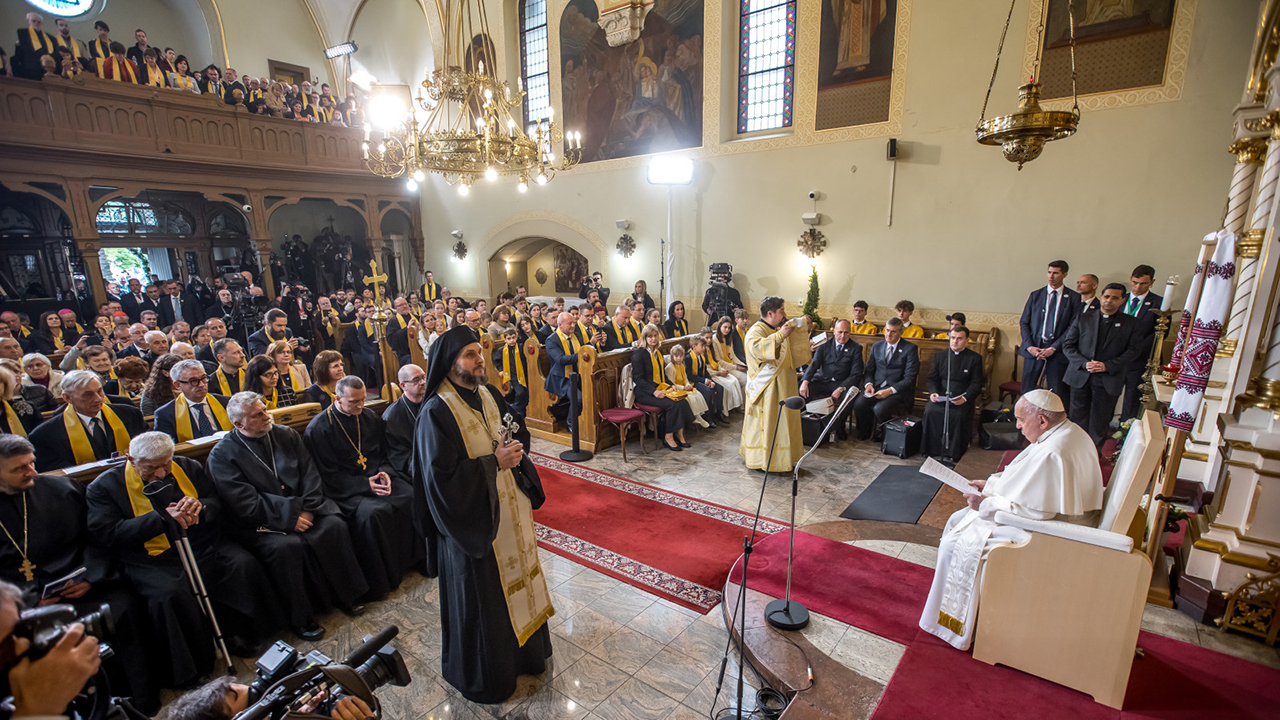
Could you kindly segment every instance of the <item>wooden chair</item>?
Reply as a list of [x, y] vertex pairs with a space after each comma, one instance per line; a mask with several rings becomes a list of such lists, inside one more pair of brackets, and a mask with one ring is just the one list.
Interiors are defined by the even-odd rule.
[[637, 426], [642, 453], [648, 454], [644, 444], [644, 437], [645, 433], [644, 422], [646, 415], [643, 411], [626, 406], [627, 389], [631, 381], [630, 374], [631, 365], [625, 365], [618, 384], [617, 401], [616, 407], [599, 410], [601, 418], [617, 427], [624, 461], [627, 462], [626, 447], [627, 431], [634, 422]]
[[1157, 412], [1148, 411], [1131, 427], [1112, 478], [1104, 493], [1103, 516], [1098, 529], [1054, 521], [1035, 521], [997, 511], [995, 521], [1029, 531], [1027, 542], [993, 548], [985, 561], [974, 644], [974, 658], [990, 664], [1002, 664], [1091, 695], [1099, 703], [1118, 709], [1122, 707], [1152, 573], [1152, 564], [1130, 533], [1134, 525], [1140, 542], [1143, 525], [1133, 523], [1141, 499], [1157, 469], [1163, 449], [1163, 434]]
[[999, 400], [1002, 404], [1007, 396], [1012, 401], [1016, 401], [1022, 393], [1022, 389], [1021, 377], [1019, 371], [1019, 363], [1021, 359], [1019, 352], [1021, 346], [1015, 346], [1014, 351], [1014, 358], [1015, 360], [1011, 380], [1000, 384], [999, 387]]

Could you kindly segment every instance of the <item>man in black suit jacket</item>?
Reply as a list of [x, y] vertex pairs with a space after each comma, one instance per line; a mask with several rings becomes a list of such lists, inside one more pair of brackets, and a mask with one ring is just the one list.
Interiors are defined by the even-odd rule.
[[129, 316], [130, 323], [138, 323], [143, 309], [156, 309], [153, 307], [149, 308], [143, 305], [148, 299], [142, 289], [141, 282], [137, 279], [129, 279], [128, 284], [128, 291], [120, 296], [121, 309]]
[[1141, 409], [1140, 388], [1145, 367], [1145, 361], [1150, 355], [1154, 339], [1157, 316], [1153, 311], [1160, 310], [1164, 298], [1150, 291], [1154, 278], [1154, 268], [1144, 264], [1136, 267], [1131, 274], [1130, 283], [1130, 293], [1120, 309], [1122, 313], [1135, 319], [1140, 335], [1138, 361], [1130, 364], [1126, 372], [1124, 386], [1124, 398], [1121, 419], [1123, 421], [1136, 417]]
[[852, 402], [859, 440], [865, 440], [873, 437], [882, 425], [889, 420], [895, 410], [904, 406], [909, 409], [913, 401], [915, 385], [919, 369], [918, 348], [912, 343], [902, 340], [903, 325], [901, 319], [891, 318], [884, 328], [884, 339], [872, 346], [865, 372], [863, 394]]
[[273, 307], [265, 313], [264, 320], [264, 326], [248, 338], [249, 357], [253, 357], [263, 354], [274, 341], [285, 340], [290, 341], [296, 351], [298, 342], [293, 341], [293, 333], [287, 325], [287, 317], [284, 311]]
[[1126, 369], [1140, 358], [1142, 337], [1139, 321], [1118, 311], [1124, 303], [1125, 289], [1118, 283], [1111, 283], [1104, 289], [1099, 310], [1081, 316], [1064, 340], [1064, 353], [1070, 363], [1064, 379], [1072, 388], [1069, 415], [1071, 420], [1087, 430], [1099, 449], [1110, 432], [1110, 425], [1117, 401], [1124, 386]]
[[[814, 354], [803, 376], [798, 393], [810, 401], [830, 397], [839, 405], [845, 393], [854, 388], [861, 386], [864, 370], [861, 345], [851, 340], [851, 325], [848, 320], [840, 319], [833, 325], [833, 338], [820, 346]], [[837, 439], [846, 439], [845, 419], [851, 411], [847, 409], [836, 425]]]
[[1098, 309], [1100, 302], [1097, 297], [1097, 292], [1099, 284], [1099, 279], [1096, 275], [1090, 274], [1084, 274], [1079, 277], [1076, 282], [1076, 289], [1081, 299], [1080, 311], [1083, 313]]
[[165, 287], [166, 294], [161, 296], [158, 301], [158, 311], [161, 327], [169, 327], [179, 320], [185, 321], [193, 327], [201, 323], [204, 318], [204, 313], [197, 300], [194, 296], [184, 290], [182, 284], [175, 280], [170, 280]]
[[1042, 374], [1048, 389], [1066, 400], [1066, 390], [1061, 381], [1067, 364], [1061, 352], [1063, 342], [1081, 307], [1080, 294], [1064, 286], [1063, 281], [1070, 268], [1065, 260], [1055, 260], [1050, 263], [1047, 270], [1048, 286], [1033, 291], [1026, 302], [1020, 321], [1021, 337], [1018, 352], [1024, 359], [1022, 390], [1024, 394], [1036, 389]]
[[28, 27], [17, 31], [18, 39], [12, 61], [12, 71], [15, 76], [39, 81], [44, 74], [40, 58], [44, 55], [52, 55], [56, 58], [56, 43], [53, 36], [43, 31], [43, 17], [37, 13], [27, 13]]
[[965, 454], [971, 438], [974, 408], [984, 380], [981, 355], [968, 348], [970, 331], [965, 325], [956, 325], [948, 332], [949, 347], [936, 352], [932, 360], [928, 381], [929, 400], [923, 412], [923, 453], [928, 456], [941, 457], [945, 462], [955, 463]]
[[[85, 462], [108, 459], [116, 452], [126, 453], [130, 439], [147, 430], [141, 412], [131, 405], [107, 405], [100, 379], [92, 370], [74, 370], [65, 374], [62, 385], [63, 399], [67, 401], [66, 409], [44, 422], [31, 432], [29, 439], [36, 449], [37, 471], [44, 472], [69, 467]], [[78, 456], [68, 434], [68, 424], [79, 437], [83, 437], [92, 453], [92, 457]]]

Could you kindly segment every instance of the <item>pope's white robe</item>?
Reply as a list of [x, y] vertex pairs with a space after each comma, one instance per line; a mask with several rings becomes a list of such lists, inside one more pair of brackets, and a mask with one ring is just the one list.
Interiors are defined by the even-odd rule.
[[764, 469], [770, 457], [770, 447], [776, 435], [769, 472], [789, 472], [804, 453], [800, 414], [799, 410], [784, 409], [779, 422], [779, 406], [781, 401], [798, 394], [798, 384], [795, 368], [809, 362], [811, 354], [807, 332], [799, 327], [787, 338], [762, 320], [751, 326], [744, 341], [748, 377], [744, 423], [739, 452], [749, 468]]
[[998, 510], [1036, 520], [1060, 520], [1096, 526], [1104, 492], [1096, 448], [1086, 431], [1066, 419], [1019, 454], [1004, 470], [990, 476], [981, 494], [985, 497], [976, 511], [966, 507], [950, 516], [940, 543], [934, 579], [918, 626], [961, 650], [967, 650], [972, 641], [984, 562], [991, 548], [1026, 542], [1031, 535], [1022, 529], [996, 524], [992, 519]]

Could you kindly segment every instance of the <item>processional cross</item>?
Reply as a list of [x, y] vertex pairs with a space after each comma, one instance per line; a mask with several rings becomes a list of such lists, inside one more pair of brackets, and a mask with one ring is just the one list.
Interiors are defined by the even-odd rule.
[[381, 311], [383, 304], [382, 286], [389, 279], [386, 274], [378, 275], [376, 260], [370, 260], [371, 275], [363, 280], [366, 285], [372, 286], [375, 294], [375, 306]]

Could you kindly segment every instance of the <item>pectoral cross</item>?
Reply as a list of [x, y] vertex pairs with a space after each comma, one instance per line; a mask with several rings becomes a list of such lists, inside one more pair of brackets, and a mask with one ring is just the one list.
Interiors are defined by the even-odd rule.
[[366, 465], [367, 459], [363, 454], [359, 453], [356, 461], [362, 470], [366, 470]]
[[37, 566], [31, 562], [29, 558], [24, 557], [22, 563], [19, 567], [19, 571], [23, 574], [24, 578], [29, 582], [34, 580], [34, 572]]
[[366, 285], [370, 285], [374, 289], [375, 297], [375, 305], [380, 308], [383, 303], [382, 286], [388, 279], [387, 274], [378, 275], [376, 260], [370, 260], [371, 275], [363, 280]]

